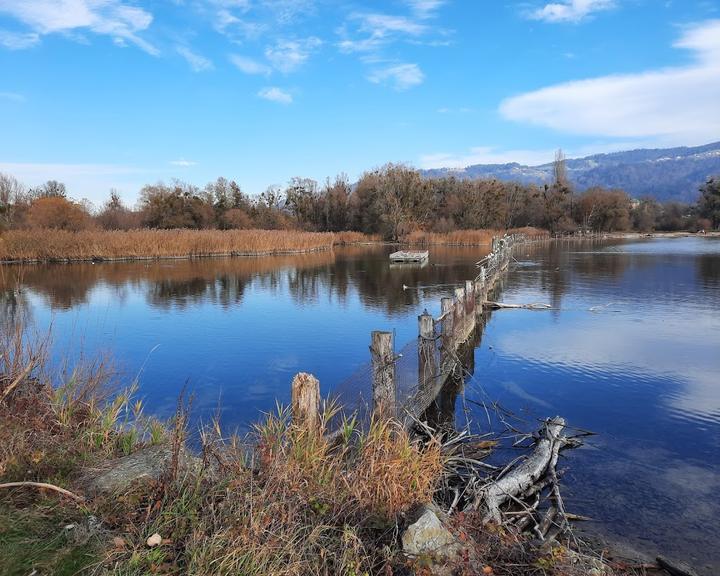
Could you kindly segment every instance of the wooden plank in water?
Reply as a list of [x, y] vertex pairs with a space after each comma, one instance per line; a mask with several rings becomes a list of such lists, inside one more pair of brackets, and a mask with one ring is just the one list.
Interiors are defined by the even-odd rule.
[[390, 254], [390, 261], [394, 263], [411, 262], [423, 262], [429, 258], [429, 251], [398, 251]]

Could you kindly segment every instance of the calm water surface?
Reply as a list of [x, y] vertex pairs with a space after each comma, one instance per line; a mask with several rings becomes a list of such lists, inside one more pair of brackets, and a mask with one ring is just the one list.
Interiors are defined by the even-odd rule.
[[[502, 310], [491, 315], [474, 355], [475, 370], [456, 406], [458, 421], [486, 428], [486, 415], [471, 402], [496, 401], [516, 414], [528, 431], [537, 428], [537, 419], [560, 413], [574, 426], [599, 433], [582, 448], [566, 455], [565, 499], [569, 510], [595, 518], [592, 528], [650, 554], [661, 553], [690, 561], [704, 574], [720, 574], [720, 341], [720, 240], [686, 239], [571, 243], [521, 247], [503, 285], [503, 301], [552, 303], [554, 311]], [[172, 413], [179, 390], [187, 383], [195, 395], [195, 416], [205, 419], [219, 408], [226, 426], [245, 428], [262, 413], [289, 399], [289, 381], [298, 370], [316, 373], [326, 394], [367, 364], [370, 331], [395, 329], [398, 348], [417, 337], [417, 315], [425, 308], [437, 314], [440, 296], [450, 295], [453, 283], [474, 277], [482, 249], [434, 248], [427, 267], [390, 267], [386, 260], [390, 248], [374, 247], [290, 257], [125, 264], [67, 265], [4, 268], [0, 282], [3, 316], [25, 309], [39, 330], [53, 325], [56, 358], [76, 352], [79, 340], [86, 354], [109, 351], [129, 377], [140, 373], [141, 391], [150, 410], [165, 417]]]

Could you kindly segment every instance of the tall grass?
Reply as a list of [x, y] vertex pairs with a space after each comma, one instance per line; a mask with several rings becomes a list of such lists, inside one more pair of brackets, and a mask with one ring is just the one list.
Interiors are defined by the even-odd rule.
[[[49, 369], [46, 344], [34, 348], [28, 335], [20, 327], [5, 333], [5, 347], [0, 360], [0, 482], [48, 482], [82, 495], [86, 470], [154, 443], [166, 442], [173, 455], [167, 474], [152, 483], [129, 488], [129, 492], [109, 498], [101, 496], [86, 501], [87, 513], [100, 517], [110, 534], [124, 543], [120, 548], [108, 540], [96, 565], [113, 568], [115, 574], [137, 575], [151, 573], [210, 575], [378, 575], [397, 560], [397, 526], [401, 516], [415, 504], [430, 501], [443, 469], [440, 444], [416, 441], [400, 426], [391, 422], [373, 422], [366, 433], [356, 429], [353, 421], [346, 421], [340, 439], [331, 440], [326, 423], [339, 416], [336, 407], [325, 406], [319, 430], [292, 423], [289, 412], [281, 407], [258, 424], [249, 437], [224, 438], [217, 422], [201, 431], [202, 457], [185, 456], [184, 439], [188, 436], [186, 415], [182, 410], [165, 426], [143, 415], [143, 404], [135, 399], [136, 383], [113, 393], [114, 372], [105, 360]], [[165, 543], [159, 548], [148, 548], [146, 538], [157, 531]], [[6, 491], [0, 493], [0, 509], [20, 496], [8, 500]], [[32, 500], [18, 499], [19, 506], [32, 506], [26, 514], [33, 515]], [[19, 377], [22, 383], [9, 388]]]
[[489, 245], [493, 237], [499, 237], [507, 234], [520, 233], [532, 238], [548, 237], [548, 232], [540, 229], [528, 227], [505, 230], [492, 230], [488, 229], [470, 230], [457, 230], [445, 233], [438, 233], [422, 231], [414, 231], [402, 239], [409, 244], [424, 245], [443, 245], [472, 246]]
[[30, 229], [9, 231], [0, 236], [0, 261], [106, 260], [125, 259], [200, 257], [218, 255], [249, 255], [326, 250], [336, 245], [372, 241], [376, 238], [353, 232], [329, 233], [271, 230], [179, 230], [83, 231], [45, 230]]

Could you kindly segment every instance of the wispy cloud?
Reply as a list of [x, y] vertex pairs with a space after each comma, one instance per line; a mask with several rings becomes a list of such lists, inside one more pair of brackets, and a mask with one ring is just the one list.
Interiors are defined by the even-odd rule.
[[[158, 55], [160, 50], [139, 36], [139, 33], [148, 29], [153, 19], [152, 14], [142, 8], [126, 3], [121, 0], [25, 0], [18, 2], [11, 0], [0, 0], [0, 13], [6, 13], [30, 27], [33, 34], [42, 35], [57, 33], [66, 34], [87, 29], [96, 34], [110, 36], [117, 43], [121, 45], [126, 42], [132, 43], [149, 54]], [[30, 45], [37, 43], [37, 39], [33, 40], [32, 36], [25, 36]]]
[[271, 75], [272, 70], [269, 66], [251, 58], [235, 54], [229, 56], [229, 58], [232, 64], [244, 73], [254, 75]]
[[0, 99], [7, 100], [20, 103], [26, 101], [26, 97], [22, 94], [11, 92], [0, 92]]
[[313, 52], [323, 43], [318, 37], [311, 36], [303, 39], [281, 39], [265, 49], [265, 56], [274, 68], [284, 73], [289, 73], [295, 71], [305, 63]]
[[177, 53], [183, 57], [188, 63], [193, 71], [200, 72], [210, 70], [214, 68], [214, 66], [211, 60], [194, 52], [189, 48], [185, 46], [178, 46], [176, 49]]
[[442, 107], [437, 109], [437, 112], [441, 114], [469, 114], [475, 112], [475, 109], [468, 107]]
[[173, 166], [182, 167], [191, 167], [197, 165], [196, 161], [189, 160], [182, 158], [178, 158], [180, 159], [172, 160], [168, 163]]
[[340, 50], [347, 53], [376, 51], [381, 47], [396, 40], [401, 36], [417, 37], [425, 33], [428, 29], [426, 25], [412, 18], [376, 13], [355, 13], [350, 15], [348, 22], [355, 28], [354, 37], [348, 36], [347, 25], [340, 30], [341, 35], [345, 36], [338, 44]]
[[685, 30], [674, 46], [695, 52], [695, 61], [689, 65], [648, 71], [635, 74], [614, 75], [558, 84], [507, 99], [501, 103], [500, 112], [505, 118], [547, 127], [566, 133], [622, 138], [653, 138], [660, 145], [702, 143], [716, 138], [720, 132], [720, 115], [717, 110], [720, 99], [720, 20], [708, 20]]
[[445, 4], [446, 4], [447, 0], [405, 0], [406, 2], [417, 16], [421, 18], [429, 18], [434, 16], [437, 10]]
[[418, 65], [413, 63], [406, 63], [402, 64], [391, 65], [386, 67], [373, 70], [368, 77], [368, 80], [374, 83], [388, 83], [396, 89], [400, 91], [409, 89], [422, 83], [425, 78], [424, 74]]
[[22, 33], [0, 30], [0, 46], [7, 49], [14, 50], [18, 50], [27, 49], [37, 45], [40, 41], [40, 36], [36, 33]]
[[290, 93], [277, 87], [267, 87], [262, 89], [258, 93], [259, 97], [269, 101], [287, 105], [293, 103], [293, 98]]
[[549, 3], [542, 7], [527, 12], [528, 18], [550, 22], [578, 22], [588, 17], [594, 13], [607, 10], [614, 8], [616, 4], [615, 0], [565, 0], [561, 2]]

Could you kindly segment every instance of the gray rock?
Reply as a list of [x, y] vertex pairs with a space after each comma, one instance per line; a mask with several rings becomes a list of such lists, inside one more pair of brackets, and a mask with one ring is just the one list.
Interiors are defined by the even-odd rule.
[[[143, 448], [132, 454], [104, 463], [101, 468], [89, 470], [81, 481], [81, 485], [90, 493], [116, 494], [126, 491], [131, 487], [159, 480], [171, 465], [172, 457], [172, 447], [168, 445], [160, 445]], [[180, 461], [181, 467], [185, 468], [196, 463], [197, 459], [182, 450]]]
[[409, 526], [402, 536], [402, 543], [404, 552], [409, 555], [414, 556], [428, 555], [438, 558], [448, 559], [457, 555], [464, 548], [451, 532], [445, 527], [432, 507], [426, 506], [421, 510], [419, 519]]

